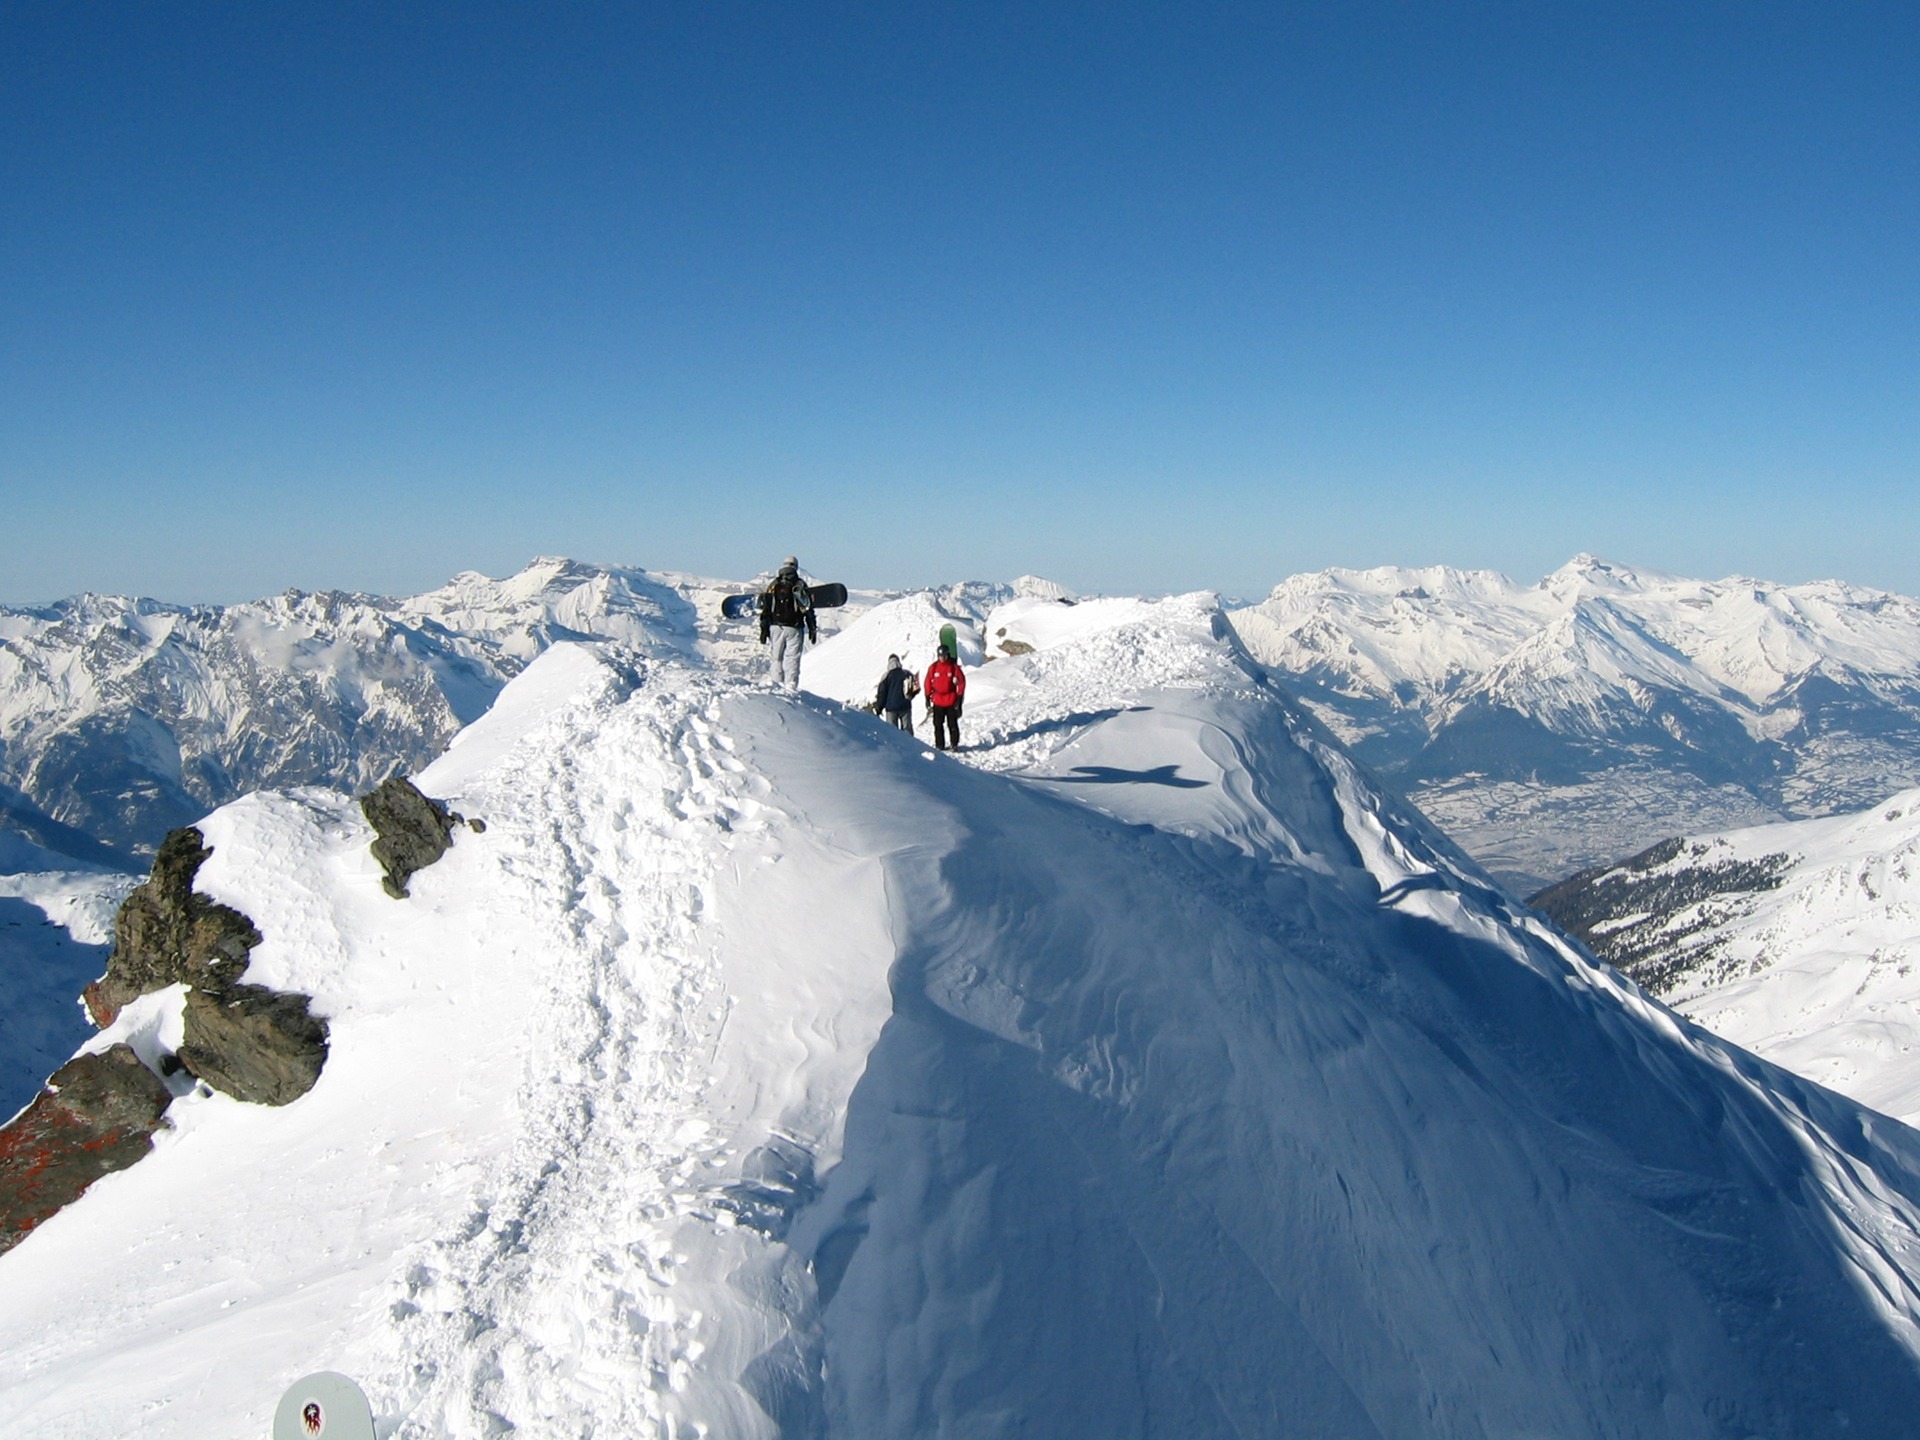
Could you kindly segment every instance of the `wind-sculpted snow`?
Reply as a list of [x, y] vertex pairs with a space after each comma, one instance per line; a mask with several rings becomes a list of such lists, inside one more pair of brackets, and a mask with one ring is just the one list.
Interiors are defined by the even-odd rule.
[[1585, 864], [1619, 857], [1673, 833], [1832, 813], [1869, 803], [1891, 784], [1920, 782], [1920, 601], [1833, 582], [1785, 587], [1738, 577], [1708, 583], [1634, 570], [1582, 556], [1534, 587], [1488, 572], [1383, 569], [1296, 576], [1232, 619], [1257, 657], [1291, 678], [1315, 713], [1368, 762], [1403, 780], [1427, 813], [1495, 870], [1530, 888]]
[[209, 816], [203, 887], [261, 929], [248, 979], [309, 994], [331, 1025], [331, 1060], [310, 1094], [271, 1114], [209, 1096], [178, 1100], [153, 1156], [100, 1184], [0, 1261], [0, 1406], [22, 1436], [262, 1434], [280, 1388], [314, 1368], [356, 1374], [399, 1440], [535, 1435], [699, 1436], [1396, 1437], [1901, 1434], [1920, 1399], [1920, 1136], [1698, 1032], [1556, 939], [1417, 818], [1396, 814], [1329, 736], [1246, 660], [1208, 595], [1073, 616], [1015, 601], [985, 620], [1034, 648], [976, 669], [965, 759], [943, 756], [867, 715], [613, 647], [551, 647], [418, 783], [486, 825], [388, 899], [352, 803], [318, 790], [252, 797]]

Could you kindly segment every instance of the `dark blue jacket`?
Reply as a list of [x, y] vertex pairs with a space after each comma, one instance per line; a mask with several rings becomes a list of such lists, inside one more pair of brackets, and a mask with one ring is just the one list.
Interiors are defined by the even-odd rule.
[[910, 672], [902, 666], [896, 666], [883, 677], [876, 690], [876, 701], [882, 712], [900, 713], [910, 709], [911, 701], [907, 686], [912, 677]]

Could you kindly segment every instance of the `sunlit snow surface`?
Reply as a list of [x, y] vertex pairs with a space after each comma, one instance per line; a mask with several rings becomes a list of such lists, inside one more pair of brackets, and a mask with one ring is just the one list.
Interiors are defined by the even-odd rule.
[[[974, 670], [960, 761], [825, 697], [784, 695], [665, 657], [564, 644], [538, 658], [420, 783], [486, 824], [390, 901], [352, 802], [323, 791], [255, 795], [213, 815], [201, 888], [250, 915], [264, 934], [249, 979], [310, 994], [332, 1025], [332, 1055], [316, 1089], [283, 1111], [190, 1098], [150, 1159], [107, 1180], [0, 1260], [0, 1406], [9, 1436], [262, 1436], [281, 1388], [322, 1367], [360, 1377], [389, 1436], [694, 1437], [1788, 1436], [1903, 1433], [1920, 1402], [1915, 1275], [1920, 1255], [1920, 1137], [1697, 1032], [1564, 948], [1412, 816], [1393, 813], [1323, 733], [1245, 665], [1210, 596], [1089, 609], [1018, 599], [979, 626], [1030, 637], [1034, 652]], [[811, 684], [895, 646], [873, 611], [812, 657]]]
[[[1611, 927], [1658, 957], [1676, 975], [1667, 1000], [1717, 1033], [1908, 1123], [1920, 1123], [1920, 790], [1907, 790], [1860, 814], [1687, 838], [1668, 861], [1634, 876], [1643, 886], [1669, 878], [1704, 877], [1701, 898], [1649, 914], [1621, 916]], [[1768, 876], [1765, 888], [1713, 883], [1715, 873], [1737, 872], [1750, 865]]]

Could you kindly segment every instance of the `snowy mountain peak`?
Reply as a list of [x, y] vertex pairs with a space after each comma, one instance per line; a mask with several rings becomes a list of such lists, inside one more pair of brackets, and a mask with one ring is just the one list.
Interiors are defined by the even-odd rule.
[[1661, 572], [1626, 566], [1605, 560], [1590, 553], [1582, 552], [1540, 582], [1539, 589], [1565, 602], [1577, 600], [1587, 595], [1632, 594], [1685, 582]]
[[149, 853], [165, 832], [254, 787], [308, 783], [363, 790], [395, 770], [416, 770], [437, 755], [460, 726], [483, 714], [507, 679], [556, 641], [607, 639], [652, 655], [693, 658], [703, 640], [695, 603], [711, 583], [547, 557], [500, 581], [470, 571], [424, 595], [394, 601], [337, 591], [294, 591], [235, 606], [177, 606], [127, 597], [84, 596], [33, 612], [8, 612], [0, 648], [0, 782], [16, 787], [45, 820], [76, 829], [131, 859]]
[[1032, 575], [1022, 575], [1014, 583], [1014, 591], [1022, 597], [1061, 601], [1071, 601], [1076, 598], [1072, 591], [1057, 582]]
[[[1920, 601], [1829, 583], [1782, 586], [1742, 579], [1695, 581], [1580, 555], [1532, 588], [1486, 572], [1383, 570], [1297, 576], [1231, 619], [1251, 653], [1295, 684], [1314, 713], [1373, 765], [1407, 783], [1424, 808], [1516, 884], [1530, 886], [1594, 860], [1625, 854], [1678, 830], [1828, 812], [1866, 803], [1893, 783], [1920, 779]], [[1543, 812], [1579, 817], [1574, 824], [1542, 826]]]

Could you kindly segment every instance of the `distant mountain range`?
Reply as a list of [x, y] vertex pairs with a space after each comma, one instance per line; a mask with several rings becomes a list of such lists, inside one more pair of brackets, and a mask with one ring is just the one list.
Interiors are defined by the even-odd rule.
[[[1669, 836], [1855, 810], [1920, 777], [1920, 601], [1843, 584], [1681, 579], [1580, 557], [1534, 586], [1491, 572], [1392, 568], [1297, 575], [1228, 617], [1249, 652], [1285, 679], [1315, 717], [1519, 893]], [[86, 595], [38, 610], [0, 610], [0, 826], [49, 852], [138, 867], [167, 830], [253, 789], [312, 784], [357, 791], [428, 762], [534, 657], [558, 639], [615, 639], [648, 654], [744, 667], [756, 658], [748, 628], [721, 623], [716, 600], [739, 583], [545, 558], [502, 581], [471, 573], [410, 599], [298, 592], [226, 608]], [[978, 621], [1014, 587], [971, 584], [934, 592], [943, 611]], [[864, 590], [831, 623], [843, 624], [891, 595]], [[1028, 578], [1023, 592], [1059, 591]]]
[[442, 752], [454, 733], [483, 714], [506, 682], [554, 641], [592, 637], [618, 640], [649, 654], [691, 654], [700, 581], [541, 559], [505, 581], [466, 572], [432, 593], [401, 599], [300, 591], [228, 607], [171, 605], [151, 600], [85, 595], [37, 610], [0, 610], [0, 824], [43, 848], [97, 863], [139, 864], [169, 829], [255, 789], [314, 784], [362, 792], [396, 770], [417, 770]]
[[1522, 892], [1602, 860], [1621, 858], [1670, 835], [1857, 810], [1920, 778], [1920, 601], [1832, 581], [1788, 587], [1740, 577], [1708, 582], [1631, 569], [1582, 555], [1535, 586], [1522, 586], [1495, 572], [1422, 569], [1331, 570], [1293, 577], [1232, 618], [1243, 641], [1258, 659], [1289, 677], [1303, 700], [1359, 757], [1403, 786], [1422, 809], [1484, 864]]

